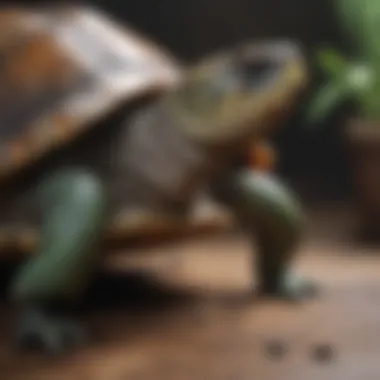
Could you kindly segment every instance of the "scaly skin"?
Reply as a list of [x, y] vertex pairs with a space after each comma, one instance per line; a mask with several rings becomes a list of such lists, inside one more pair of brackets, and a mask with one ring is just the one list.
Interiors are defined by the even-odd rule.
[[55, 304], [52, 308], [55, 299], [58, 305], [62, 302], [68, 300], [75, 302], [85, 289], [91, 271], [96, 261], [99, 250], [97, 246], [100, 240], [101, 230], [105, 223], [106, 200], [102, 184], [88, 172], [81, 170], [71, 170], [66, 172], [61, 172], [41, 184], [40, 195], [42, 204], [45, 208], [44, 224], [41, 233], [41, 240], [37, 249], [37, 256], [25, 264], [16, 276], [11, 287], [12, 298], [22, 307], [22, 316], [17, 338], [19, 344], [23, 347], [41, 348], [51, 354], [58, 354], [70, 347], [82, 342], [83, 332], [81, 327], [63, 317], [63, 304], [56, 310]]
[[217, 198], [232, 208], [244, 229], [249, 233], [253, 243], [257, 246], [257, 262], [256, 266], [258, 274], [261, 294], [275, 296], [296, 301], [314, 295], [316, 291], [316, 286], [309, 281], [292, 277], [289, 267], [291, 259], [296, 250], [302, 232], [303, 212], [299, 201], [290, 189], [282, 183], [271, 173], [243, 169], [224, 173], [218, 181], [214, 183], [214, 193]]
[[[300, 237], [302, 218], [300, 206], [294, 195], [271, 174], [229, 169], [229, 163], [249, 147], [252, 141], [265, 137], [285, 118], [308, 80], [303, 58], [296, 46], [286, 43], [249, 44], [206, 59], [190, 69], [180, 84], [157, 102], [142, 111], [128, 127], [129, 134], [124, 146], [125, 176], [136, 189], [126, 195], [135, 211], [149, 215], [168, 215], [176, 209], [179, 217], [196, 192], [205, 186], [210, 186], [216, 197], [232, 209], [258, 247], [260, 287], [263, 294], [298, 299], [310, 294], [313, 289], [308, 282], [290, 281], [289, 270], [290, 261]], [[24, 311], [20, 322], [19, 341], [24, 346], [32, 340], [48, 353], [59, 353], [82, 341], [83, 335], [75, 324], [63, 318], [60, 310], [53, 310], [52, 305], [77, 300], [90, 279], [90, 273], [96, 266], [98, 255], [94, 247], [99, 243], [102, 230], [107, 221], [106, 193], [103, 182], [87, 170], [74, 170], [57, 173], [42, 185], [42, 201], [46, 209], [41, 243], [35, 257], [18, 273], [11, 288], [11, 295]], [[153, 140], [146, 136], [157, 136]], [[166, 137], [160, 139], [158, 133]]]

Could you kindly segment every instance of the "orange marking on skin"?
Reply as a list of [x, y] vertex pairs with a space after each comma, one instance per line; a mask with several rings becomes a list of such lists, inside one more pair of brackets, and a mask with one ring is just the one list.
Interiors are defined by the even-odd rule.
[[276, 162], [276, 154], [273, 148], [269, 143], [260, 141], [262, 142], [257, 142], [252, 145], [249, 151], [249, 164], [252, 169], [257, 169], [267, 171], [271, 171], [274, 169]]

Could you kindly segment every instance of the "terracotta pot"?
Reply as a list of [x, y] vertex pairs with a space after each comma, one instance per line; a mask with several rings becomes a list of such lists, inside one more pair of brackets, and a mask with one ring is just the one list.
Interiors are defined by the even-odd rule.
[[356, 204], [359, 218], [361, 223], [362, 231], [366, 236], [380, 241], [380, 121], [370, 121], [363, 119], [353, 119], [348, 122], [347, 129], [348, 146], [352, 159], [353, 177], [356, 193]]

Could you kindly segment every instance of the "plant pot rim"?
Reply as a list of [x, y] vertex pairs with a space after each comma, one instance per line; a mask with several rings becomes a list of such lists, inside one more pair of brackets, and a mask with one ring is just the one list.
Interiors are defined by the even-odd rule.
[[358, 116], [358, 117], [350, 117], [346, 123], [346, 133], [349, 139], [357, 141], [359, 140], [366, 141], [380, 140], [380, 119], [376, 120]]

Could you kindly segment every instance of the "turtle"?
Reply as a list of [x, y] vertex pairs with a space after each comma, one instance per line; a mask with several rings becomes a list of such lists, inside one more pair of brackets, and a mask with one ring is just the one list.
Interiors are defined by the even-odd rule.
[[113, 231], [125, 231], [142, 222], [171, 221], [178, 224], [186, 223], [193, 202], [201, 191], [207, 193], [231, 212], [252, 241], [252, 254], [258, 257], [256, 268], [259, 275], [259, 293], [298, 301], [316, 292], [315, 284], [309, 280], [294, 277], [291, 273], [291, 261], [300, 240], [303, 220], [302, 207], [295, 193], [274, 173], [237, 167], [234, 163], [253, 141], [264, 141], [288, 117], [308, 83], [309, 75], [302, 49], [292, 40], [249, 40], [207, 55], [188, 65], [179, 64], [164, 48], [88, 6], [67, 7], [56, 9], [11, 12], [8, 16], [2, 15], [8, 22], [2, 25], [0, 48], [2, 85], [0, 91], [0, 236], [3, 250], [18, 240], [25, 249], [31, 249], [9, 284], [9, 296], [20, 312], [15, 338], [20, 347], [35, 347], [49, 354], [62, 354], [82, 342], [84, 328], [65, 314], [83, 295], [102, 256], [104, 239]]

